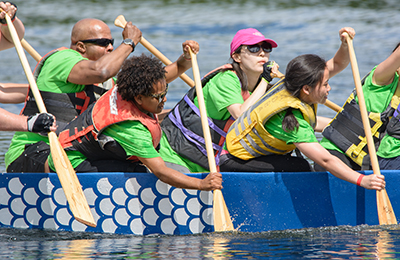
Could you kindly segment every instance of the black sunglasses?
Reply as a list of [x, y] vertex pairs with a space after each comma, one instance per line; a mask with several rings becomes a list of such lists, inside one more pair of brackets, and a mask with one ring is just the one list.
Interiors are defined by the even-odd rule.
[[158, 99], [158, 102], [161, 103], [161, 102], [167, 94], [168, 90], [168, 85], [167, 83], [165, 91], [162, 92], [158, 94], [150, 94], [151, 97]]
[[103, 38], [96, 38], [98, 39], [93, 39], [81, 40], [82, 43], [90, 43], [104, 47], [106, 47], [111, 43], [112, 46], [114, 43], [114, 39], [112, 38], [113, 39]]
[[265, 42], [264, 42], [260, 45], [256, 44], [252, 45], [243, 46], [244, 49], [248, 49], [251, 53], [257, 53], [260, 51], [261, 47], [262, 49], [265, 53], [269, 53], [272, 52], [272, 46], [269, 44]]

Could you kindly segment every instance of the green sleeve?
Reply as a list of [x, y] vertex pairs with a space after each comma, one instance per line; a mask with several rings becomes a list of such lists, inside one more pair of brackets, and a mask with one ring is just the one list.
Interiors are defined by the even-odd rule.
[[159, 153], [155, 149], [152, 142], [152, 138], [151, 134], [147, 128], [143, 124], [138, 121], [126, 121], [116, 124], [112, 125], [104, 130], [103, 133], [104, 134], [111, 137], [121, 145], [126, 152], [128, 156], [136, 156], [146, 158], [151, 158], [160, 157]]
[[[234, 72], [230, 71], [225, 71], [227, 72], [220, 73], [213, 77], [206, 85], [203, 89], [205, 104], [208, 116], [214, 119], [221, 120], [226, 120], [231, 116], [227, 109], [227, 107], [233, 104], [240, 104], [244, 103], [244, 101], [241, 92], [241, 85], [239, 80], [237, 76]], [[198, 107], [197, 96], [194, 101], [196, 106]]]
[[[366, 107], [368, 112], [382, 113], [390, 105], [391, 99], [394, 94], [396, 90], [399, 77], [398, 73], [396, 73], [394, 79], [390, 84], [381, 86], [373, 83], [372, 78], [376, 68], [376, 66], [367, 77], [362, 87], [365, 100]], [[356, 96], [356, 100], [358, 103], [358, 99]]]
[[83, 90], [85, 86], [71, 83], [67, 80], [72, 69], [76, 64], [82, 60], [88, 60], [85, 58], [83, 58], [81, 54], [71, 49], [59, 51], [51, 55], [45, 62], [40, 72], [37, 82], [38, 88], [43, 91], [58, 93], [72, 93], [79, 92]]
[[192, 172], [209, 172], [208, 170], [195, 163], [186, 158], [182, 157], [175, 152], [170, 145], [166, 136], [164, 132], [163, 134], [160, 143], [160, 148], [159, 153], [163, 160], [166, 162], [174, 163], [183, 166], [187, 168]]

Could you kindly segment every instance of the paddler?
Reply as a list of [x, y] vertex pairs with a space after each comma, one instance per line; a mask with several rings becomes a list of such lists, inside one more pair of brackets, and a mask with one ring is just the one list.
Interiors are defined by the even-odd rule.
[[[267, 38], [256, 29], [252, 28], [247, 28], [238, 31], [233, 38], [230, 45], [230, 53], [231, 63], [222, 66], [214, 70], [204, 77], [202, 81], [205, 104], [210, 127], [214, 150], [216, 155], [216, 163], [218, 164], [220, 154], [225, 138], [226, 132], [234, 120], [238, 117], [251, 105], [264, 94], [268, 87], [268, 83], [272, 81], [272, 74], [277, 73], [279, 66], [274, 61], [270, 61], [270, 55], [273, 49], [279, 45], [273, 40]], [[208, 161], [204, 142], [197, 96], [193, 87], [161, 123], [163, 131], [160, 153], [168, 166], [182, 172], [209, 172]]]
[[330, 88], [329, 79], [344, 69], [349, 63], [348, 45], [343, 33], [347, 32], [353, 39], [355, 32], [353, 28], [347, 27], [339, 31], [341, 42], [340, 48], [332, 59], [326, 62], [323, 58], [312, 54], [307, 54], [296, 57], [288, 63], [284, 80], [275, 85], [254, 105], [234, 122], [228, 132], [226, 140], [226, 148], [229, 153], [221, 155], [220, 171], [259, 172], [275, 171], [280, 172], [303, 172], [312, 170], [306, 159], [290, 155], [296, 148], [308, 158], [321, 165], [332, 174], [341, 179], [368, 189], [382, 190], [385, 186], [384, 175], [363, 175], [351, 169], [339, 159], [331, 154], [319, 144], [313, 131], [318, 128], [316, 117], [317, 104], [325, 104]]
[[[162, 181], [173, 186], [181, 188], [204, 190], [222, 189], [222, 177], [220, 173], [210, 173], [203, 179], [190, 177], [167, 167], [157, 151], [161, 135], [161, 128], [159, 124], [157, 114], [163, 110], [168, 88], [166, 77], [167, 72], [159, 60], [153, 57], [143, 54], [138, 57], [132, 57], [125, 61], [117, 77], [117, 85], [103, 95], [97, 102], [93, 104], [82, 114], [68, 124], [65, 130], [60, 133], [59, 138], [76, 172], [144, 172], [149, 171], [153, 173]], [[191, 48], [197, 53], [198, 45], [191, 44]], [[49, 161], [50, 168], [54, 171], [51, 155]]]
[[[371, 72], [366, 76], [362, 87], [365, 98], [366, 108], [369, 114], [371, 129], [374, 138], [375, 144], [378, 148], [377, 152], [380, 169], [385, 170], [395, 170], [400, 169], [400, 110], [399, 106], [400, 100], [399, 74], [400, 70], [400, 42], [394, 49], [388, 58], [373, 68]], [[358, 100], [355, 90], [344, 104], [342, 111], [336, 115], [334, 121], [324, 130], [323, 134], [324, 138], [320, 142], [322, 146], [349, 166], [355, 170], [367, 170], [372, 168], [369, 157], [364, 130], [360, 114], [360, 109], [358, 104]], [[322, 171], [325, 169], [318, 164], [314, 164], [315, 171]]]

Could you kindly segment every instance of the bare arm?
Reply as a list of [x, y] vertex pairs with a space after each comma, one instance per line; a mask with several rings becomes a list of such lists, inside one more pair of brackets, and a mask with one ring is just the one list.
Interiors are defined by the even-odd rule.
[[258, 86], [257, 86], [252, 94], [244, 103], [240, 104], [239, 103], [233, 104], [227, 107], [227, 109], [232, 116], [236, 119], [245, 111], [252, 105], [264, 94], [265, 94], [268, 84], [265, 80], [261, 80]]
[[332, 119], [330, 118], [325, 117], [317, 116], [317, 123], [315, 129], [316, 132], [322, 132], [326, 126], [330, 123]]
[[264, 70], [261, 76], [262, 80], [260, 82], [256, 87], [257, 88], [250, 90], [253, 92], [251, 96], [245, 100], [245, 102], [241, 104], [233, 104], [227, 107], [230, 114], [236, 119], [259, 99], [264, 95], [267, 89], [269, 83], [273, 78], [278, 76], [280, 73], [278, 70], [279, 66], [276, 62], [272, 61], [267, 62], [269, 63], [264, 64]]
[[395, 73], [400, 67], [400, 48], [397, 48], [387, 59], [378, 65], [375, 71], [372, 79], [375, 84], [382, 86], [390, 84], [393, 80], [395, 75]]
[[199, 51], [199, 45], [196, 41], [188, 40], [183, 43], [182, 42], [183, 53], [176, 61], [166, 66], [165, 68], [167, 72], [166, 75], [166, 81], [169, 83], [176, 79], [177, 78], [192, 66], [190, 58], [189, 49], [190, 47], [196, 55]]
[[330, 78], [331, 78], [346, 68], [350, 61], [350, 59], [348, 49], [348, 45], [346, 39], [342, 34], [346, 31], [352, 39], [355, 35], [355, 32], [353, 28], [349, 27], [345, 27], [340, 30], [339, 33], [341, 41], [341, 44], [338, 50], [333, 58], [328, 61], [327, 62], [327, 67], [330, 73]]
[[[79, 84], [83, 85], [88, 84], [99, 83], [103, 82], [116, 75], [120, 69], [122, 64], [125, 60], [132, 52], [132, 48], [130, 45], [122, 44], [111, 52], [104, 55], [100, 58], [96, 60], [83, 60], [77, 63], [73, 68], [70, 73], [68, 77], [68, 81], [75, 84]], [[123, 38], [126, 39], [127, 38], [132, 39], [135, 45], [139, 42], [142, 34], [140, 30], [130, 22], [128, 22], [125, 27], [123, 33]]]
[[0, 108], [0, 120], [3, 124], [0, 124], [0, 131], [26, 131], [28, 130], [27, 125], [27, 116], [19, 115], [14, 114], [9, 112], [6, 110]]
[[[332, 155], [324, 148], [318, 143], [295, 143], [296, 147], [306, 156], [323, 167], [335, 176], [343, 180], [347, 181], [351, 183], [356, 184], [359, 177], [361, 174], [351, 169], [346, 165], [338, 158]], [[361, 186], [368, 189], [382, 190], [385, 186], [384, 176], [382, 175], [371, 174], [364, 177], [361, 182]]]
[[0, 83], [0, 103], [11, 103], [15, 104], [24, 102], [28, 92], [29, 86], [28, 84], [5, 83], [4, 83]]
[[[4, 50], [10, 48], [14, 46], [10, 33], [7, 26], [0, 25], [0, 50]], [[0, 8], [4, 10], [5, 12], [1, 12], [0, 15], [0, 19], [4, 19], [6, 13], [11, 17], [13, 17], [17, 10], [17, 8], [9, 3], [0, 2]], [[23, 23], [17, 18], [19, 17], [15, 17], [13, 24], [15, 28], [20, 39], [24, 38], [25, 29]]]
[[184, 174], [172, 169], [167, 167], [161, 157], [151, 158], [143, 158], [139, 157], [139, 160], [149, 168], [151, 172], [155, 174], [160, 180], [172, 186], [179, 188], [191, 189], [204, 190], [209, 190], [222, 189], [222, 175], [219, 173], [209, 173], [205, 179], [200, 179], [188, 176]]
[[[23, 115], [18, 115], [11, 113], [4, 109], [0, 108], [0, 122], [3, 122], [0, 126], [0, 131], [28, 131], [28, 117]], [[42, 113], [34, 116], [29, 120], [29, 124], [30, 126], [29, 131], [38, 133], [39, 132], [56, 131], [57, 127], [55, 118], [53, 115], [46, 113]]]

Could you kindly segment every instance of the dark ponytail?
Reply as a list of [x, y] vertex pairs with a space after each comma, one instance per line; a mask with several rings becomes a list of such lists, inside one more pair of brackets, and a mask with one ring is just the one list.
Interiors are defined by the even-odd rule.
[[[304, 54], [306, 55], [301, 55], [295, 58], [288, 63], [285, 76], [285, 85], [287, 90], [295, 97], [299, 98], [303, 86], [307, 85], [314, 89], [323, 79], [324, 73], [326, 66], [326, 61], [322, 58], [317, 55], [311, 54]], [[282, 125], [284, 131], [292, 131], [298, 128], [299, 124], [292, 112], [292, 109], [288, 109], [286, 114], [283, 120]]]

